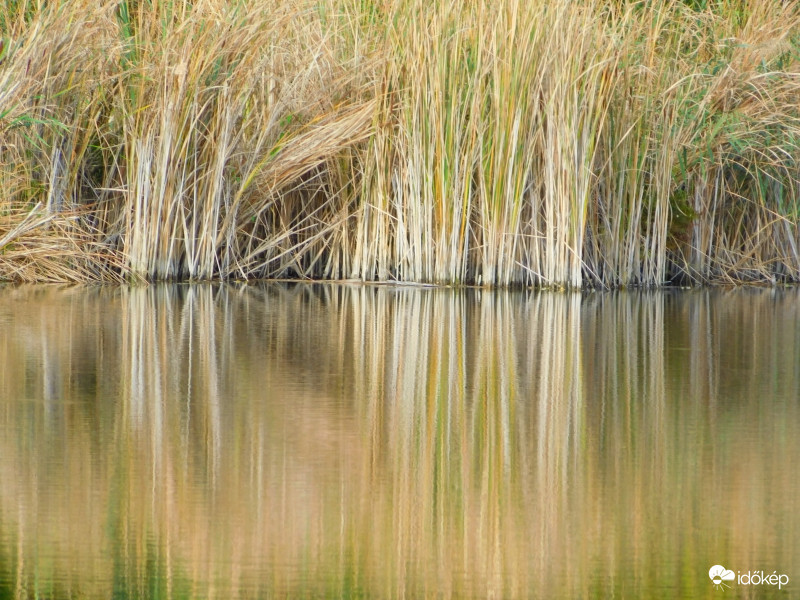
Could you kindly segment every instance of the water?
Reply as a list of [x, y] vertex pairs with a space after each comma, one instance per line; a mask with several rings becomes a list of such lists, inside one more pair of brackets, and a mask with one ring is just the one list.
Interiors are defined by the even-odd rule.
[[[0, 287], [0, 598], [79, 598], [432, 597], [445, 598], [722, 597], [709, 578], [709, 567], [719, 564], [735, 573], [723, 597], [796, 597], [800, 591], [800, 299], [798, 290], [707, 290], [609, 294], [500, 293], [379, 286], [273, 285], [258, 286]], [[788, 576], [787, 586], [744, 585], [738, 578], [749, 570]]]

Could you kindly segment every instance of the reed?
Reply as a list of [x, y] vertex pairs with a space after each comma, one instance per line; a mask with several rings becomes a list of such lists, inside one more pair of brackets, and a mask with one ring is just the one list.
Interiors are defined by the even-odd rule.
[[111, 2], [18, 0], [0, 8], [0, 280], [195, 280], [288, 277], [570, 287], [654, 286], [674, 281], [796, 281], [800, 279], [800, 152], [800, 8], [768, 0], [701, 2], [586, 0], [576, 3], [515, 0], [452, 2], [322, 0], [294, 2], [121, 0]]

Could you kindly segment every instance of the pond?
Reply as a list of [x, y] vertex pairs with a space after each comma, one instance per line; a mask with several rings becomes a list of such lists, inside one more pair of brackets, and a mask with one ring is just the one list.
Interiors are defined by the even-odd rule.
[[163, 285], [144, 287], [0, 286], [0, 598], [164, 598], [365, 597], [369, 598], [796, 597], [800, 590], [800, 293], [797, 289], [676, 290], [606, 293], [499, 292], [395, 286], [275, 284]]

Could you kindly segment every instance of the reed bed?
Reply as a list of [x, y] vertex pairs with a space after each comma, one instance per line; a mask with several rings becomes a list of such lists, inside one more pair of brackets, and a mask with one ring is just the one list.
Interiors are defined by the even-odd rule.
[[458, 284], [588, 287], [656, 286], [671, 282], [800, 281], [800, 7], [770, 0], [691, 2], [592, 0], [561, 2], [507, 0], [461, 3], [408, 0], [147, 1], [17, 0], [0, 8], [0, 280], [185, 280], [291, 278], [386, 280]]

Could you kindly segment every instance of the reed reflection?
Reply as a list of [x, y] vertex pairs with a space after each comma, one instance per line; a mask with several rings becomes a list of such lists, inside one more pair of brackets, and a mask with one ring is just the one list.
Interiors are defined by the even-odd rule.
[[796, 291], [709, 291], [614, 294], [497, 293], [376, 286], [294, 285], [248, 286], [159, 286], [135, 288], [0, 288], [0, 585], [5, 596], [156, 597], [349, 596], [544, 597], [712, 595], [706, 571], [720, 562], [789, 572], [798, 562], [799, 486], [792, 474], [800, 456], [798, 400], [800, 396], [800, 300]]

